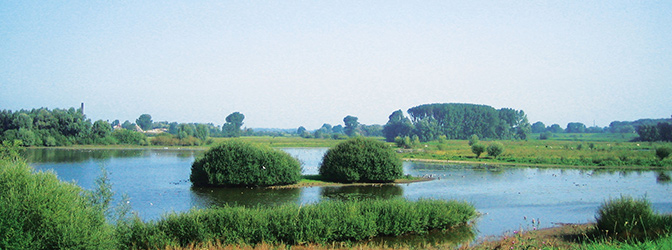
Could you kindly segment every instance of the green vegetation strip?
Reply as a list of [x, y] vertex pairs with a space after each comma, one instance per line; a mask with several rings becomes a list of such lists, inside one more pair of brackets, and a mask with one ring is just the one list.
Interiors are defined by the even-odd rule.
[[475, 208], [468, 203], [453, 201], [431, 200], [421, 200], [413, 202], [401, 199], [392, 200], [328, 201], [302, 206], [294, 204], [274, 207], [264, 207], [248, 208], [240, 206], [195, 210], [179, 214], [170, 214], [157, 221], [146, 222], [136, 219], [118, 226], [118, 233], [121, 245], [142, 249], [154, 249], [169, 246], [183, 246], [206, 242], [220, 242], [226, 244], [282, 243], [287, 244], [324, 243], [339, 241], [354, 241], [367, 239], [377, 236], [396, 236], [411, 233], [424, 233], [433, 229], [446, 229], [466, 224], [478, 216]]

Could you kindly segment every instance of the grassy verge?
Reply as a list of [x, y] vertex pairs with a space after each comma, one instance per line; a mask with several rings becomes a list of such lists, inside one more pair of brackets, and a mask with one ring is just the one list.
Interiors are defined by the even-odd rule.
[[328, 201], [302, 206], [294, 204], [265, 208], [226, 207], [191, 211], [179, 214], [169, 214], [157, 221], [144, 222], [136, 219], [118, 226], [117, 232], [121, 245], [136, 249], [152, 249], [173, 246], [186, 247], [194, 244], [213, 243], [229, 245], [245, 244], [252, 245], [260, 243], [292, 245], [314, 243], [324, 244], [332, 242], [365, 240], [377, 236], [396, 236], [412, 233], [424, 233], [434, 229], [446, 229], [466, 224], [475, 218], [477, 214], [473, 206], [464, 202], [433, 200], [422, 200], [414, 202], [401, 199], [391, 200]]

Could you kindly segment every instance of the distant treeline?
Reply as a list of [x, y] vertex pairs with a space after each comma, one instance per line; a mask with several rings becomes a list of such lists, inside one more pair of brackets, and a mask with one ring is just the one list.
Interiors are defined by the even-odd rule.
[[441, 138], [452, 139], [466, 139], [475, 134], [480, 138], [497, 139], [526, 139], [531, 130], [527, 117], [523, 111], [507, 108], [497, 109], [486, 105], [464, 104], [449, 103], [447, 104], [426, 104], [411, 108], [407, 111], [411, 118], [406, 118], [401, 110], [394, 111], [389, 117], [389, 121], [384, 125], [383, 133], [387, 141], [393, 141], [398, 137], [416, 137], [420, 141], [429, 141]]
[[642, 119], [635, 121], [614, 121], [607, 127], [586, 127], [583, 123], [569, 122], [564, 130], [559, 124], [547, 126], [540, 121], [530, 125], [524, 111], [507, 108], [498, 109], [485, 105], [446, 103], [448, 104], [425, 104], [408, 109], [409, 120], [400, 109], [388, 116], [389, 120], [384, 126], [376, 124], [370, 125], [360, 124], [357, 117], [349, 115], [343, 119], [344, 125], [335, 125], [325, 124], [317, 130], [307, 131], [303, 126], [295, 130], [243, 128], [244, 115], [238, 112], [234, 112], [226, 117], [226, 121], [222, 126], [201, 123], [153, 122], [150, 114], [143, 114], [133, 123], [128, 120], [122, 123], [118, 120], [111, 122], [100, 120], [93, 122], [84, 115], [81, 109], [50, 109], [44, 108], [16, 111], [4, 110], [0, 111], [0, 141], [19, 141], [25, 146], [67, 146], [77, 144], [91, 144], [182, 145], [186, 146], [210, 144], [210, 137], [267, 136], [300, 136], [306, 138], [323, 138], [342, 139], [355, 136], [385, 137], [387, 141], [430, 141], [440, 139], [467, 139], [473, 135], [483, 139], [527, 139], [530, 133], [540, 133], [539, 139], [547, 139], [554, 133], [638, 133], [640, 141], [672, 141], [672, 119]]

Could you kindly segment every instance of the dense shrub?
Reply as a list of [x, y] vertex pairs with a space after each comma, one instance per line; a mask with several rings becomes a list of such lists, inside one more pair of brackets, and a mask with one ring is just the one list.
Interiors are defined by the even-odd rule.
[[139, 145], [143, 145], [146, 144], [146, 138], [147, 138], [143, 133], [135, 131], [124, 129], [118, 129], [111, 132], [112, 136], [116, 139], [118, 143], [123, 144]]
[[324, 180], [340, 182], [392, 182], [403, 175], [402, 162], [392, 149], [382, 142], [369, 138], [357, 137], [343, 142], [328, 150], [324, 157], [319, 171]]
[[656, 156], [661, 160], [665, 159], [667, 157], [671, 154], [672, 154], [672, 148], [668, 147], [658, 147], [660, 148], [656, 148]]
[[96, 205], [83, 194], [83, 190], [74, 184], [59, 181], [53, 173], [47, 172], [32, 173], [30, 168], [26, 163], [19, 160], [0, 160], [0, 249], [108, 249], [114, 247], [111, 226], [106, 222], [104, 210]]
[[446, 229], [465, 224], [475, 218], [477, 213], [472, 205], [463, 202], [436, 200], [423, 200], [412, 202], [401, 199], [375, 200], [324, 201], [319, 203], [301, 206], [294, 204], [263, 208], [246, 208], [241, 206], [196, 210], [180, 214], [170, 214], [159, 220], [145, 223], [138, 219], [125, 225], [127, 234], [120, 240], [123, 246], [132, 246], [142, 249], [162, 249], [169, 245], [186, 246], [203, 242], [220, 242], [226, 244], [282, 243], [287, 244], [322, 243], [340, 241], [361, 240], [383, 235], [394, 236], [410, 233], [423, 233], [433, 229]]
[[301, 165], [297, 160], [285, 152], [265, 146], [252, 144], [238, 140], [229, 140], [208, 150], [203, 156], [196, 159], [192, 166], [190, 179], [194, 186], [266, 186], [274, 185], [291, 184], [297, 183], [301, 176]]
[[488, 155], [493, 157], [495, 158], [501, 154], [504, 150], [504, 146], [501, 143], [497, 142], [493, 142], [487, 147], [487, 151]]
[[652, 239], [664, 235], [669, 234], [672, 227], [672, 216], [655, 214], [652, 209], [651, 203], [644, 199], [635, 199], [631, 197], [623, 197], [605, 202], [598, 210], [596, 218], [596, 228], [601, 234], [618, 239], [633, 240], [639, 240]]

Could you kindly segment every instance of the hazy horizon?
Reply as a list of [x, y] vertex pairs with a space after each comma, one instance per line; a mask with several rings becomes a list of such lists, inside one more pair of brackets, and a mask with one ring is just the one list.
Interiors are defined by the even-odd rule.
[[575, 122], [604, 127], [613, 121], [632, 121], [644, 118], [670, 118], [672, 112], [672, 37], [672, 2], [596, 1], [576, 1], [541, 3], [485, 1], [448, 1], [236, 2], [65, 2], [3, 1], [0, 8], [0, 109], [77, 108], [84, 101], [87, 118], [132, 122], [146, 112], [156, 121], [166, 121], [223, 124], [228, 113], [240, 112], [245, 115], [244, 126], [252, 128], [319, 128], [323, 123], [342, 124], [346, 115], [356, 116], [362, 124], [385, 124], [393, 111], [430, 103], [471, 103], [526, 111], [530, 124], [540, 120], [547, 125]]

